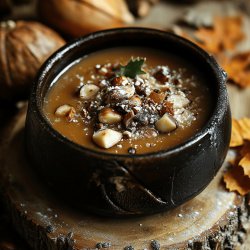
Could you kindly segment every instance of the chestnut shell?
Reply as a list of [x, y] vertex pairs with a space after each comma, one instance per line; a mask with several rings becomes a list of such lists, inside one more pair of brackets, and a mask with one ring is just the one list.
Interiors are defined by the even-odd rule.
[[[204, 51], [192, 43], [180, 37], [166, 32], [141, 28], [125, 28], [98, 32], [78, 39], [67, 45], [52, 56], [43, 66], [32, 88], [26, 122], [26, 144], [32, 167], [34, 168], [48, 187], [69, 204], [99, 214], [113, 216], [123, 216], [149, 214], [168, 210], [181, 204], [200, 193], [215, 176], [225, 158], [229, 144], [231, 128], [231, 116], [226, 88], [226, 75], [213, 58]], [[156, 48], [174, 53], [185, 58], [189, 58], [196, 67], [202, 71], [209, 81], [214, 100], [214, 106], [209, 120], [199, 132], [182, 144], [168, 150], [140, 155], [116, 155], [103, 152], [97, 152], [73, 143], [53, 129], [43, 113], [43, 106], [44, 98], [50, 87], [52, 81], [65, 67], [75, 60], [95, 51], [114, 46], [139, 46], [137, 45]]]
[[65, 44], [65, 41], [54, 31], [40, 23], [31, 21], [6, 21], [0, 23], [0, 99], [7, 100], [15, 100], [24, 99], [28, 97], [30, 86], [43, 62], [54, 52]]

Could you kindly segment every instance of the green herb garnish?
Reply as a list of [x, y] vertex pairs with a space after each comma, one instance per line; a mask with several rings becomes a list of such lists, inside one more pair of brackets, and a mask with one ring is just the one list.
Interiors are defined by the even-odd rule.
[[147, 73], [145, 72], [141, 69], [145, 61], [145, 59], [139, 58], [134, 59], [133, 58], [127, 63], [129, 64], [125, 65], [126, 66], [120, 65], [120, 67], [118, 71], [116, 71], [116, 74], [119, 76], [124, 76], [132, 78], [135, 78], [137, 74], [138, 75]]

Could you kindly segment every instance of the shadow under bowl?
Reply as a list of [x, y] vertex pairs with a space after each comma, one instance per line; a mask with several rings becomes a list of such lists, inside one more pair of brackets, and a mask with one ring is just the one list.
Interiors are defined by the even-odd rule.
[[[32, 87], [26, 123], [26, 146], [33, 167], [53, 192], [72, 205], [101, 215], [122, 216], [150, 214], [167, 210], [177, 206], [197, 195], [206, 187], [216, 174], [225, 159], [229, 144], [231, 129], [231, 117], [226, 88], [226, 77], [224, 71], [219, 67], [214, 58], [192, 43], [178, 36], [165, 32], [151, 29], [139, 28], [125, 28], [97, 32], [78, 39], [65, 46], [49, 58], [42, 67]], [[52, 128], [43, 111], [43, 105], [45, 97], [55, 77], [70, 64], [74, 61], [90, 53], [107, 48], [119, 46], [142, 46], [155, 48], [173, 53], [189, 60], [200, 70], [211, 84], [209, 87], [212, 93], [214, 106], [208, 121], [193, 137], [176, 147], [163, 151], [139, 155], [116, 155], [85, 148], [70, 141]], [[126, 188], [121, 192], [117, 191], [115, 184], [116, 180], [121, 181]]]

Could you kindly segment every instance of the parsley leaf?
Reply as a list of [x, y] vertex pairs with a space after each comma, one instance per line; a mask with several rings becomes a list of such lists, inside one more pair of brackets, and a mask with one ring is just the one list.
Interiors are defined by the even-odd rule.
[[141, 68], [145, 61], [146, 60], [142, 58], [138, 58], [134, 59], [132, 58], [128, 63], [128, 64], [124, 66], [120, 65], [120, 69], [115, 73], [120, 76], [124, 76], [132, 78], [135, 78], [137, 74], [138, 75], [147, 73], [145, 72], [141, 69]]

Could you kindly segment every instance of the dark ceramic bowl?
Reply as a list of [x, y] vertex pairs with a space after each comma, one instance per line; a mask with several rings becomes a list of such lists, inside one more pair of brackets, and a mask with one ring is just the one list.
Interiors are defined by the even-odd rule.
[[[72, 205], [97, 213], [105, 215], [133, 215], [154, 213], [170, 209], [183, 203], [200, 193], [214, 177], [222, 164], [227, 152], [230, 138], [231, 126], [231, 118], [225, 82], [226, 78], [225, 74], [212, 57], [192, 43], [175, 35], [157, 30], [138, 28], [125, 28], [98, 32], [78, 39], [64, 47], [47, 60], [40, 71], [36, 80], [32, 87], [26, 123], [26, 141], [28, 153], [33, 167], [54, 192]], [[213, 110], [208, 121], [200, 131], [182, 144], [168, 150], [140, 155], [116, 155], [103, 152], [99, 152], [77, 145], [54, 130], [43, 113], [44, 98], [56, 76], [73, 61], [95, 51], [110, 47], [121, 46], [142, 46], [157, 48], [174, 53], [191, 61], [206, 77], [209, 81], [214, 100]], [[125, 189], [121, 192], [117, 191], [116, 186], [119, 182]]]

